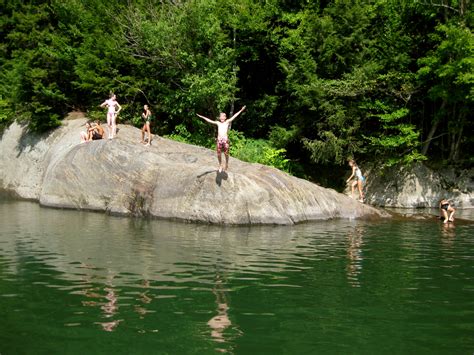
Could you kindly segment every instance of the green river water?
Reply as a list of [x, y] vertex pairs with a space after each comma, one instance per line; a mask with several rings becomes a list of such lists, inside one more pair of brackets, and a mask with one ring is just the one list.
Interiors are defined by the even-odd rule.
[[0, 206], [0, 354], [213, 354], [221, 352], [246, 354], [474, 354], [474, 226], [457, 224], [443, 225], [434, 221], [387, 221], [371, 222], [344, 220], [326, 221], [286, 227], [269, 226], [225, 227], [117, 217], [96, 213], [41, 208], [35, 203], [2, 199]]

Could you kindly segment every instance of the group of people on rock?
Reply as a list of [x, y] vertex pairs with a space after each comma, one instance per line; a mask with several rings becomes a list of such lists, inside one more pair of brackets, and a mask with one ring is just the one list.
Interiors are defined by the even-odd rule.
[[80, 133], [81, 141], [81, 143], [94, 140], [98, 140], [103, 139], [105, 135], [105, 131], [101, 125], [99, 120], [94, 121], [96, 122], [87, 122], [85, 126], [86, 130]]
[[[118, 113], [123, 109], [118, 102], [115, 94], [111, 94], [109, 98], [102, 103], [100, 107], [107, 108], [107, 115], [108, 139], [114, 139], [117, 133], [117, 125], [116, 121]], [[105, 139], [105, 131], [100, 124], [100, 120], [96, 120], [95, 122], [88, 122], [85, 124], [86, 130], [80, 133], [81, 143], [82, 143], [94, 140]], [[152, 118], [152, 113], [148, 106], [149, 105], [144, 105], [142, 116], [144, 123], [141, 132], [142, 133], [141, 142], [146, 145], [150, 145], [152, 136], [150, 127]], [[145, 134], [147, 134], [147, 138], [145, 138]]]
[[[197, 114], [198, 117], [209, 123], [217, 126], [217, 132], [216, 147], [219, 173], [228, 169], [230, 143], [228, 133], [232, 121], [240, 115], [246, 108], [244, 105], [238, 112], [228, 119], [225, 113], [220, 113], [218, 120], [212, 120], [202, 115]], [[116, 135], [117, 131], [116, 118], [122, 107], [117, 101], [115, 94], [111, 94], [109, 99], [105, 100], [99, 107], [107, 108], [108, 139], [113, 139]], [[350, 176], [346, 181], [347, 184], [351, 183], [351, 196], [353, 196], [357, 186], [359, 195], [359, 201], [364, 202], [364, 191], [365, 178], [355, 160], [351, 159], [347, 162], [353, 171]], [[81, 142], [103, 139], [105, 138], [105, 131], [101, 125], [99, 119], [94, 122], [86, 122], [86, 132], [81, 132]], [[150, 145], [152, 137], [151, 130], [152, 113], [148, 105], [144, 105], [142, 115], [144, 122], [141, 132], [141, 144]], [[439, 202], [440, 214], [440, 218], [446, 223], [454, 221], [454, 217], [455, 210], [448, 200], [444, 199]], [[225, 159], [225, 165], [222, 161], [222, 153], [224, 153]]]

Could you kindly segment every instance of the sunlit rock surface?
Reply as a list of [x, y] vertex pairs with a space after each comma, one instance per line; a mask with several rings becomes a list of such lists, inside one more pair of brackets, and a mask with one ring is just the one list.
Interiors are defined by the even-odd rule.
[[439, 171], [433, 171], [421, 163], [415, 163], [410, 166], [394, 167], [385, 169], [382, 171], [371, 171], [367, 180], [367, 189], [366, 198], [369, 203], [374, 205], [387, 207], [420, 208], [431, 207], [438, 208], [440, 199], [448, 199], [458, 208], [474, 208], [474, 169], [469, 170], [457, 171], [453, 169], [447, 169]]
[[157, 137], [148, 147], [139, 143], [140, 131], [132, 126], [120, 125], [117, 139], [79, 143], [79, 132], [84, 129], [85, 118], [64, 120], [63, 126], [49, 134], [39, 136], [27, 133], [25, 128], [15, 123], [4, 132], [0, 144], [0, 187], [23, 198], [38, 200], [44, 206], [105, 211], [111, 213], [145, 216], [223, 224], [292, 224], [300, 222], [334, 218], [368, 218], [387, 217], [385, 213], [337, 192], [291, 176], [276, 169], [258, 164], [247, 163], [231, 158], [228, 173], [218, 173], [216, 155], [214, 151]]

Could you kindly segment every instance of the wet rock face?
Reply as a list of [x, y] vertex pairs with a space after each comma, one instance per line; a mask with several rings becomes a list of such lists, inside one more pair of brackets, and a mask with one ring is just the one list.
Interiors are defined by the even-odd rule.
[[65, 121], [63, 126], [49, 135], [35, 136], [26, 133], [25, 128], [15, 124], [5, 131], [0, 142], [0, 187], [6, 190], [13, 191], [21, 197], [39, 200], [43, 206], [95, 210], [128, 215], [147, 216], [224, 224], [291, 224], [307, 221], [334, 218], [378, 218], [387, 214], [334, 191], [288, 175], [276, 169], [256, 164], [245, 163], [231, 157], [228, 172], [218, 173], [215, 151], [156, 137], [149, 147], [140, 144], [140, 130], [120, 124], [117, 139], [95, 141], [79, 144], [79, 132], [83, 129], [85, 118]]
[[417, 163], [410, 166], [396, 167], [384, 170], [383, 172], [373, 172], [368, 179], [366, 196], [369, 203], [379, 206], [390, 207], [418, 208], [423, 207], [432, 207], [437, 208], [441, 199], [446, 198], [453, 202], [457, 208], [474, 208], [474, 169], [461, 171], [448, 170], [440, 171], [433, 171], [421, 163]]

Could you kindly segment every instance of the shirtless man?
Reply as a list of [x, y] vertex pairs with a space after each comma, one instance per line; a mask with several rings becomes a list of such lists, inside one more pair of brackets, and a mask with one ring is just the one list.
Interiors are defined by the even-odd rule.
[[105, 132], [103, 128], [100, 123], [100, 120], [96, 120], [95, 123], [94, 129], [92, 133], [92, 140], [99, 140], [104, 138], [105, 134]]
[[[111, 94], [109, 99], [104, 101], [100, 106], [101, 107], [106, 107], [108, 108], [107, 119], [107, 123], [109, 130], [109, 134], [108, 138], [111, 139], [115, 137], [116, 133], [116, 119], [117, 115], [120, 111], [122, 108], [118, 102], [116, 100], [116, 96], [115, 94]], [[118, 110], [115, 110], [117, 106]]]
[[[228, 133], [229, 127], [231, 122], [247, 108], [244, 106], [228, 120], [226, 114], [221, 112], [219, 117], [219, 121], [214, 121], [204, 116], [198, 114], [196, 115], [211, 124], [217, 125], [218, 129], [217, 142], [217, 156], [219, 164], [219, 173], [228, 169], [229, 151], [229, 147], [230, 145], [228, 137]], [[224, 150], [225, 158], [226, 160], [224, 170], [222, 167], [222, 160], [221, 156], [222, 154], [222, 150]]]

